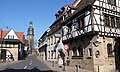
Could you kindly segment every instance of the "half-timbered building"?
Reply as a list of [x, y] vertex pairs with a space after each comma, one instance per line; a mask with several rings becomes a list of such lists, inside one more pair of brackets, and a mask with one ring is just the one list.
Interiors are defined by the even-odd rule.
[[70, 9], [74, 9], [76, 10], [72, 13], [74, 14], [69, 14], [69, 17], [65, 18], [63, 22], [61, 23], [63, 30], [62, 37], [62, 41], [64, 45], [68, 45], [69, 48], [67, 52], [68, 58], [70, 61], [70, 65], [73, 66], [77, 65], [81, 68], [90, 70], [96, 72], [113, 72], [116, 70], [120, 70], [120, 38], [119, 40], [120, 34], [120, 0], [81, 0], [76, 7], [68, 9], [71, 11], [73, 11]]

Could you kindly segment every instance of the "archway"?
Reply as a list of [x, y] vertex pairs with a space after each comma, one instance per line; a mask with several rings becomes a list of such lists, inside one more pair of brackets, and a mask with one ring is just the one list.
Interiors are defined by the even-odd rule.
[[14, 59], [12, 53], [10, 51], [5, 49], [1, 49], [1, 59], [2, 63], [4, 61], [14, 61]]

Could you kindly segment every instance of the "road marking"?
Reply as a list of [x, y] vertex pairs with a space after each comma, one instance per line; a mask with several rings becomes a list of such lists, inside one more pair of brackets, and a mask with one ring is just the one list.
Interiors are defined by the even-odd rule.
[[28, 64], [31, 65], [33, 63]]
[[32, 63], [32, 60], [31, 59], [29, 65], [33, 64]]
[[32, 59], [30, 62], [32, 63]]
[[26, 66], [23, 68], [26, 69], [28, 67]]

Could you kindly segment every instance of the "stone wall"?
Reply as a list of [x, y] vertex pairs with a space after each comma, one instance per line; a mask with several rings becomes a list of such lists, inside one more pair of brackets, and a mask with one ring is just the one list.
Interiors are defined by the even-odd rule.
[[18, 61], [18, 48], [1, 48], [9, 51], [11, 51], [9, 52], [13, 55], [14, 61]]

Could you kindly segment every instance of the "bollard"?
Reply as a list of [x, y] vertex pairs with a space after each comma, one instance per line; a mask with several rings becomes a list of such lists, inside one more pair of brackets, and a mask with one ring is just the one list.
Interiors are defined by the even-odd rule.
[[52, 67], [54, 67], [54, 61], [52, 61]]
[[64, 62], [63, 65], [63, 71], [66, 71], [65, 64]]

